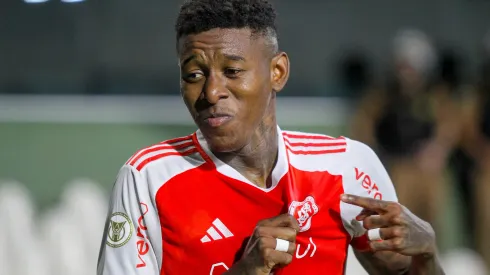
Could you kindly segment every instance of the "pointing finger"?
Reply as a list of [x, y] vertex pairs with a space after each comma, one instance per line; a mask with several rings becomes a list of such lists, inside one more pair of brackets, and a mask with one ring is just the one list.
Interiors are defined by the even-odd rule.
[[362, 197], [354, 195], [343, 194], [340, 199], [345, 203], [362, 207], [368, 210], [370, 210], [378, 213], [379, 214], [386, 213], [388, 210], [389, 203], [385, 201], [370, 198], [366, 197]]

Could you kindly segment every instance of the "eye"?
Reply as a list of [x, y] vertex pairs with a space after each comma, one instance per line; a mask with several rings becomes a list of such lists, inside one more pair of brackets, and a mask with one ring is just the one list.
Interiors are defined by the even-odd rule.
[[183, 79], [184, 81], [192, 83], [197, 82], [204, 77], [203, 73], [199, 72], [192, 72], [184, 74]]
[[229, 77], [234, 78], [232, 77], [237, 77], [240, 73], [244, 71], [245, 70], [234, 68], [227, 68], [224, 70], [224, 74]]

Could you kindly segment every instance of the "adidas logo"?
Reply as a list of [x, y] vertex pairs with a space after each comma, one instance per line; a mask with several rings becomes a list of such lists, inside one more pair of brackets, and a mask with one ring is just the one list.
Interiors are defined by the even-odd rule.
[[207, 234], [203, 237], [201, 238], [201, 242], [204, 243], [209, 242], [212, 240], [216, 241], [217, 240], [234, 236], [228, 228], [217, 218], [213, 222], [211, 227], [207, 230]]

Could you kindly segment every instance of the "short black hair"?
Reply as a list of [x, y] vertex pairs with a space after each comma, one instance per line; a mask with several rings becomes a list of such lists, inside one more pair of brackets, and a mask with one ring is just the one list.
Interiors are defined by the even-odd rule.
[[187, 0], [182, 6], [176, 22], [175, 28], [177, 41], [183, 36], [192, 34], [196, 34], [216, 28], [233, 29], [249, 28], [253, 34], [272, 34], [277, 37], [277, 29], [275, 24], [276, 12], [271, 3], [266, 0]]

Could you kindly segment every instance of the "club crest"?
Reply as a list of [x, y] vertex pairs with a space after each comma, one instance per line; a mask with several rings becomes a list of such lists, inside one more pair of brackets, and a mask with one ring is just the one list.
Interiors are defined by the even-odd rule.
[[311, 226], [311, 222], [312, 216], [318, 212], [318, 207], [315, 202], [314, 198], [312, 196], [308, 196], [305, 200], [301, 202], [295, 201], [291, 202], [289, 208], [288, 213], [296, 218], [299, 224], [300, 232], [307, 231]]

